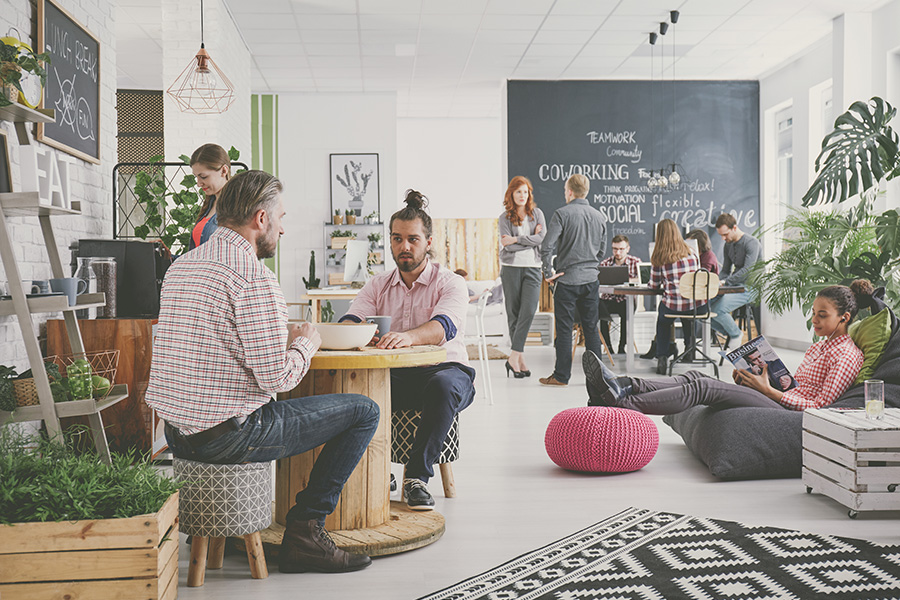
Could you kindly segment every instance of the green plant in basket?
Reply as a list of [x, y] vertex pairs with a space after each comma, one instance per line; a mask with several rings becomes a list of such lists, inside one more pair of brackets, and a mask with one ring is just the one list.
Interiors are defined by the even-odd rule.
[[[39, 78], [41, 83], [41, 88], [46, 87], [47, 73], [45, 66], [50, 64], [51, 59], [48, 53], [34, 53], [31, 47], [11, 37], [0, 38], [0, 81], [3, 87], [12, 86], [16, 91], [24, 94], [22, 84], [23, 72], [28, 76], [33, 76]], [[15, 99], [11, 100], [7, 98], [5, 93], [0, 93], [0, 106], [6, 106], [14, 103]], [[38, 102], [40, 98], [39, 92], [36, 98]]]

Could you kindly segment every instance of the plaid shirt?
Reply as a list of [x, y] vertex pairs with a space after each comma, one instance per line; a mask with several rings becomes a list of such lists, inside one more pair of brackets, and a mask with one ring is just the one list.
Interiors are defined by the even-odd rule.
[[186, 435], [205, 430], [232, 417], [248, 415], [271, 400], [274, 393], [293, 389], [307, 372], [314, 350], [307, 338], [299, 337], [287, 348], [287, 308], [279, 285], [273, 273], [260, 262], [248, 241], [231, 229], [219, 227], [207, 242], [176, 260], [166, 273], [162, 290], [160, 316], [154, 343], [150, 379], [145, 400], [165, 420]]
[[806, 352], [803, 359], [794, 376], [798, 386], [785, 392], [779, 402], [788, 409], [801, 411], [808, 408], [819, 408], [830, 405], [851, 386], [859, 373], [863, 364], [864, 355], [847, 334], [835, 338], [823, 340], [812, 345]]
[[[698, 259], [695, 255], [691, 254], [675, 262], [660, 267], [652, 266], [649, 285], [650, 289], [662, 289], [663, 293], [662, 304], [675, 311], [689, 311], [693, 310], [695, 302], [682, 296], [679, 291], [678, 285], [682, 276], [687, 273], [697, 271], [700, 267]], [[706, 302], [698, 302], [697, 306], [702, 306]]]
[[[624, 259], [624, 266], [629, 266], [629, 278], [633, 279], [639, 277], [639, 268], [640, 260], [638, 257], [631, 255], [626, 255]], [[620, 295], [604, 293], [599, 297], [604, 300], [613, 300], [618, 302], [622, 302], [626, 299], [624, 295]], [[599, 263], [599, 266], [616, 266], [615, 257], [612, 256], [605, 259]]]

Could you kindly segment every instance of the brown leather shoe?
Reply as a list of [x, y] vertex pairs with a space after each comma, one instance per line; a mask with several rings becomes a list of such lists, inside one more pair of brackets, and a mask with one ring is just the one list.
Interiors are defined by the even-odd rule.
[[543, 385], [549, 386], [564, 387], [568, 385], [567, 383], [564, 383], [557, 380], [551, 375], [551, 376], [544, 378], [539, 378], [539, 382]]
[[323, 526], [315, 519], [307, 521], [288, 521], [279, 553], [279, 571], [283, 573], [295, 573], [311, 571], [335, 573], [360, 570], [372, 563], [371, 558], [366, 555], [348, 553], [337, 547]]

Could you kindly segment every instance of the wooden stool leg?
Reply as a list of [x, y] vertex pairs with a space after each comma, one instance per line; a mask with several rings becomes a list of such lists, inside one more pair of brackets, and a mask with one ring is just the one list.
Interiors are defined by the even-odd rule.
[[439, 465], [445, 497], [450, 498], [456, 497], [456, 492], [455, 483], [453, 475], [451, 463], [442, 463]]
[[403, 502], [405, 501], [404, 494], [404, 485], [403, 485], [406, 478], [406, 467], [404, 464], [403, 471], [403, 472], [399, 487], [400, 487], [400, 501]]
[[259, 531], [244, 536], [246, 550], [250, 566], [252, 578], [257, 579], [268, 578], [268, 571], [260, 533]]
[[219, 569], [223, 567], [223, 562], [226, 538], [222, 537], [213, 537], [209, 539], [208, 553], [206, 565], [207, 569]]
[[199, 587], [204, 586], [209, 537], [193, 536], [192, 538], [187, 587]]

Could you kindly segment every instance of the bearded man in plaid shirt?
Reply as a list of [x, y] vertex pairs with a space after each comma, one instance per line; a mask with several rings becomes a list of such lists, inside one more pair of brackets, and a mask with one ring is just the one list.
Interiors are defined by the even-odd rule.
[[[616, 234], [612, 240], [612, 247], [613, 255], [600, 262], [598, 266], [628, 266], [629, 279], [639, 279], [639, 272], [640, 258], [629, 254], [630, 249], [629, 238], [622, 234]], [[600, 297], [601, 304], [605, 307], [610, 315], [616, 314], [620, 316], [620, 334], [617, 354], [624, 354], [627, 339], [626, 302], [627, 298], [623, 295], [603, 293]], [[612, 348], [609, 326], [610, 321], [600, 319], [600, 330], [608, 348]]]
[[273, 394], [294, 389], [307, 372], [322, 339], [312, 324], [288, 324], [285, 300], [274, 274], [259, 261], [273, 256], [283, 229], [282, 183], [263, 171], [247, 171], [232, 178], [221, 191], [217, 203], [218, 229], [206, 243], [180, 257], [168, 270], [162, 287], [161, 306], [146, 401], [165, 421], [165, 436], [175, 457], [202, 462], [222, 464], [271, 461], [299, 454], [324, 444], [305, 489], [297, 494], [296, 503], [289, 511], [278, 563], [281, 572], [341, 572], [362, 569], [372, 562], [368, 556], [348, 553], [336, 547], [323, 526], [325, 517], [333, 511], [345, 482], [358, 463], [379, 424], [379, 408], [370, 398], [356, 394], [331, 394], [273, 402]]

